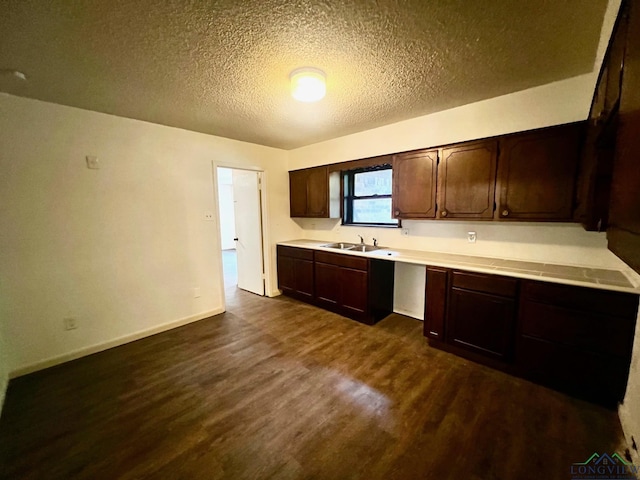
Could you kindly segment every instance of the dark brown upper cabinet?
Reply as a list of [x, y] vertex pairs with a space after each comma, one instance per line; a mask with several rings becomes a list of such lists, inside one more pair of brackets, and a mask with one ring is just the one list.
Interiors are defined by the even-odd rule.
[[443, 148], [438, 173], [438, 219], [493, 219], [497, 156], [497, 139], [470, 143]]
[[625, 66], [627, 35], [629, 15], [624, 2], [613, 30], [612, 36], [604, 59], [591, 105], [580, 162], [576, 209], [574, 218], [582, 223], [586, 230], [605, 230], [608, 224], [611, 189], [618, 123], [621, 88]]
[[423, 150], [398, 154], [393, 156], [393, 204], [392, 208], [394, 218], [407, 219], [431, 219], [436, 217], [436, 187], [438, 156], [438, 150]]
[[498, 206], [495, 217], [505, 220], [558, 221], [568, 221], [572, 220], [574, 194], [581, 136], [581, 124], [571, 124], [526, 133], [508, 136], [500, 140], [500, 148], [497, 190]]
[[640, 2], [628, 2], [628, 22], [621, 92], [619, 106], [619, 121], [616, 135], [610, 210], [609, 211], [609, 227], [607, 234], [609, 249], [638, 272], [640, 272], [640, 163], [639, 159], [640, 145]]
[[311, 168], [293, 171], [289, 172], [290, 188], [290, 217], [305, 217], [320, 218], [339, 217], [339, 203], [332, 194], [336, 188], [339, 189], [339, 178], [336, 183], [333, 177], [331, 179], [327, 166], [320, 166]]

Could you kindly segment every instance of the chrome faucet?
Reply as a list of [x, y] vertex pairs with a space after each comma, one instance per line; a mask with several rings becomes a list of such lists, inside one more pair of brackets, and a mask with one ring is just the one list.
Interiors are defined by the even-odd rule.
[[363, 245], [364, 245], [364, 240], [363, 236], [359, 235], [357, 235], [360, 239], [360, 244]]
[[377, 241], [378, 242], [376, 238], [373, 238], [373, 246], [375, 247], [379, 246], [378, 245]]

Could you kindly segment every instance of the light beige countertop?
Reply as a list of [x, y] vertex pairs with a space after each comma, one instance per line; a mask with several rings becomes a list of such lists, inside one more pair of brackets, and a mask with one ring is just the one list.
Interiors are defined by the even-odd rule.
[[321, 245], [333, 243], [329, 241], [307, 240], [292, 240], [284, 242], [278, 242], [278, 245], [312, 249], [350, 255], [389, 260], [399, 262], [459, 269], [468, 271], [493, 274], [551, 282], [556, 283], [640, 294], [640, 285], [635, 284], [630, 277], [623, 270], [618, 270], [523, 261], [425, 251], [384, 248], [371, 252], [357, 252], [332, 248], [326, 248]]

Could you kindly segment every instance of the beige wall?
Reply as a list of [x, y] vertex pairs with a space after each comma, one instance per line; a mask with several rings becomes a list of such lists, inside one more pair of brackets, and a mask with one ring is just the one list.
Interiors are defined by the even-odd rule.
[[[0, 314], [6, 334], [8, 369], [14, 375], [222, 311], [223, 291], [217, 214], [212, 222], [203, 221], [205, 212], [217, 212], [213, 184], [212, 163], [264, 169], [267, 200], [265, 207], [269, 246], [267, 292], [276, 295], [275, 242], [300, 236], [298, 227], [288, 216], [288, 178], [284, 151], [113, 116], [5, 95], [0, 95], [0, 239], [2, 291]], [[98, 155], [102, 169], [90, 170], [85, 167], [85, 155]], [[68, 332], [63, 329], [64, 317], [78, 318], [79, 328]], [[193, 288], [200, 287], [202, 296], [194, 299]]]

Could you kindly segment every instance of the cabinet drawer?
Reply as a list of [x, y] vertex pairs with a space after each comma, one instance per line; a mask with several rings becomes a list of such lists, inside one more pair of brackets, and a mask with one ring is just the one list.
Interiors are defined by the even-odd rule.
[[348, 268], [365, 271], [368, 270], [368, 259], [365, 258], [342, 254], [338, 254], [326, 252], [316, 251], [315, 254], [315, 261]]
[[607, 291], [583, 287], [578, 287], [556, 284], [531, 281], [523, 281], [522, 292], [522, 297], [528, 299], [576, 310], [600, 313], [606, 315], [623, 317], [635, 320], [638, 307], [638, 296], [634, 294]]
[[485, 274], [454, 271], [452, 279], [452, 286], [468, 290], [486, 293], [508, 297], [515, 297], [517, 290], [518, 280], [511, 278]]
[[521, 334], [575, 347], [584, 350], [622, 357], [630, 357], [633, 335], [633, 321], [615, 317], [608, 317], [600, 314], [567, 309], [553, 305], [531, 301], [523, 301], [521, 305], [520, 324]]
[[277, 256], [284, 256], [294, 258], [298, 258], [306, 260], [313, 260], [313, 250], [301, 248], [285, 246], [277, 245]]

